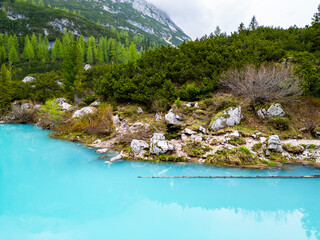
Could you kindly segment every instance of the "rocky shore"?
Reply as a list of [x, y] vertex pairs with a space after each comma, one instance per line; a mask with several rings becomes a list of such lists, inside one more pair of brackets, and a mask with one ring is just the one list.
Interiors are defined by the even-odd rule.
[[[287, 163], [308, 165], [320, 167], [320, 140], [314, 139], [305, 139], [300, 135], [285, 137], [272, 131], [248, 128], [245, 123], [248, 122], [248, 116], [242, 111], [243, 107], [239, 105], [228, 107], [215, 114], [210, 114], [210, 110], [203, 103], [189, 102], [179, 106], [175, 105], [166, 113], [152, 113], [144, 112], [142, 108], [137, 106], [121, 106], [111, 115], [113, 132], [108, 135], [80, 134], [76, 131], [66, 131], [61, 133], [61, 129], [54, 131], [55, 136], [67, 140], [83, 142], [95, 149], [97, 153], [102, 160], [107, 152], [116, 150], [119, 154], [106, 162], [111, 162], [123, 159], [144, 161], [191, 162], [220, 166], [254, 168], [280, 168]], [[79, 122], [89, 118], [89, 122], [93, 121], [95, 115], [100, 114], [100, 107], [101, 103], [97, 101], [88, 106], [76, 109], [64, 99], [55, 99], [62, 113], [69, 116], [64, 124]], [[275, 118], [282, 120], [287, 114], [279, 103], [272, 103], [267, 109], [263, 108], [256, 110], [254, 117], [259, 121], [266, 121], [266, 119]], [[41, 107], [27, 103], [20, 104], [20, 111], [43, 111]], [[8, 123], [17, 122], [22, 117], [10, 114], [0, 123]], [[43, 115], [39, 114], [39, 120], [34, 124], [41, 125]]]

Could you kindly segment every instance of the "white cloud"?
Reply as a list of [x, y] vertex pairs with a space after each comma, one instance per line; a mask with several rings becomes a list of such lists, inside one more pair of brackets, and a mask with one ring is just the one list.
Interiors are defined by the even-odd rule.
[[280, 26], [286, 28], [295, 25], [302, 27], [311, 23], [311, 18], [316, 11], [319, 4], [319, 0], [259, 0], [147, 0], [168, 13], [172, 20], [190, 36], [194, 39], [202, 36], [206, 34], [209, 35], [218, 26], [225, 32], [229, 33], [237, 30], [242, 21], [247, 27], [253, 15], [256, 16], [259, 25], [272, 26]]

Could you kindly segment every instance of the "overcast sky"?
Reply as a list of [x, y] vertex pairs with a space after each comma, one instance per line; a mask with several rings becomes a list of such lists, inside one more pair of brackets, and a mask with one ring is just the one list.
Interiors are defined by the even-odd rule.
[[215, 30], [216, 26], [220, 27], [222, 31], [228, 33], [236, 31], [242, 21], [247, 27], [253, 15], [256, 16], [259, 25], [270, 26], [279, 26], [286, 28], [295, 25], [302, 27], [311, 23], [312, 16], [317, 10], [318, 5], [320, 4], [320, 0], [146, 0], [168, 13], [170, 17], [178, 26], [182, 28], [187, 35], [194, 39], [202, 36], [206, 34], [208, 35]]

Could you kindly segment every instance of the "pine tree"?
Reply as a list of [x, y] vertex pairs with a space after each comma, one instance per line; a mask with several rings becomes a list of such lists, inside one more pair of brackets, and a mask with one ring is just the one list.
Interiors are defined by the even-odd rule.
[[11, 78], [11, 74], [10, 72], [3, 63], [0, 72], [0, 93], [1, 91], [0, 98], [0, 111], [3, 112], [7, 109], [12, 99], [12, 93]]
[[94, 60], [93, 57], [93, 51], [92, 46], [93, 45], [89, 44], [87, 50], [87, 55], [86, 53], [87, 57], [87, 63], [92, 64]]
[[36, 36], [33, 32], [30, 42], [31, 41], [32, 46], [34, 51], [35, 57], [39, 54], [37, 53], [38, 47], [38, 41]]
[[1, 47], [0, 48], [0, 63], [4, 63], [6, 61], [7, 57], [7, 55], [6, 50], [4, 46], [3, 46]]
[[34, 59], [35, 57], [34, 49], [32, 44], [31, 43], [29, 38], [28, 35], [27, 35], [25, 39], [25, 44], [23, 54], [23, 58], [26, 60], [30, 61]]
[[249, 27], [250, 30], [254, 30], [258, 27], [258, 23], [255, 16], [253, 16], [250, 22]]
[[130, 44], [129, 51], [129, 60], [135, 62], [139, 59], [139, 54], [137, 50], [136, 46], [133, 42]]
[[54, 61], [63, 59], [64, 55], [63, 46], [60, 40], [58, 38], [55, 43], [52, 50], [52, 58]]
[[64, 60], [62, 65], [62, 69], [64, 81], [65, 90], [68, 92], [73, 92], [74, 94], [74, 100], [77, 105], [78, 105], [78, 98], [77, 94], [78, 90], [75, 83], [76, 83], [77, 75], [80, 74], [81, 66], [81, 57], [79, 53], [78, 46], [77, 42], [73, 41], [72, 41], [67, 48], [65, 54]]
[[39, 6], [44, 7], [44, 5], [43, 0], [39, 0], [38, 5]]
[[14, 45], [12, 45], [10, 50], [9, 51], [8, 58], [11, 63], [16, 63], [20, 61], [18, 53]]

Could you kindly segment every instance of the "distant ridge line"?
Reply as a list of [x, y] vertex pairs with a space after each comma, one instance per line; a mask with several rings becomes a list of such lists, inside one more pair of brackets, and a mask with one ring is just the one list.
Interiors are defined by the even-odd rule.
[[194, 179], [305, 179], [316, 178], [320, 178], [320, 175], [308, 175], [306, 176], [138, 176], [138, 178], [145, 179], [181, 179], [185, 178]]

